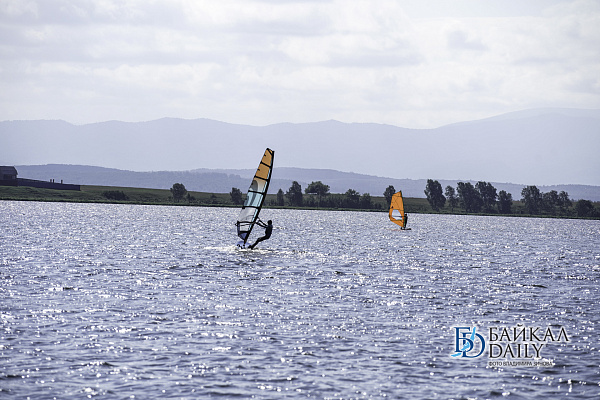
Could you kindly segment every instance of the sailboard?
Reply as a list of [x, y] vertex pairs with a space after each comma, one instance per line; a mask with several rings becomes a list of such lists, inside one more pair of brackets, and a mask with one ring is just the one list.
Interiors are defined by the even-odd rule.
[[249, 247], [248, 241], [251, 231], [256, 224], [267, 193], [272, 171], [274, 158], [274, 150], [267, 148], [260, 162], [247, 193], [246, 199], [237, 220], [237, 233], [240, 239], [236, 245], [243, 248]]
[[401, 229], [406, 229], [407, 217], [404, 207], [402, 193], [401, 191], [397, 191], [393, 196], [390, 204], [389, 215], [390, 220], [395, 223], [401, 227]]

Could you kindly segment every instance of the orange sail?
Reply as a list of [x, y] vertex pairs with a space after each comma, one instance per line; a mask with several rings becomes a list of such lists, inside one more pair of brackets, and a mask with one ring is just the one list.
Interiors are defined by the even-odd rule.
[[398, 225], [403, 229], [406, 228], [407, 217], [404, 208], [403, 200], [401, 190], [393, 195], [392, 199], [390, 204], [389, 215], [390, 220]]

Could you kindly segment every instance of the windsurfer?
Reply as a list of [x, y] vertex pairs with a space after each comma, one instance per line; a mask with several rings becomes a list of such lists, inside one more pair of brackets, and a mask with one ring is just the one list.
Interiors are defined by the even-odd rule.
[[406, 229], [407, 224], [408, 220], [408, 213], [405, 212], [403, 220], [403, 225], [404, 225], [402, 229]]
[[265, 228], [265, 235], [261, 237], [258, 238], [254, 244], [250, 246], [250, 249], [252, 249], [260, 242], [269, 239], [272, 233], [273, 226], [271, 220], [268, 220], [267, 224], [264, 224], [261, 220], [257, 220], [257, 224], [262, 227]]

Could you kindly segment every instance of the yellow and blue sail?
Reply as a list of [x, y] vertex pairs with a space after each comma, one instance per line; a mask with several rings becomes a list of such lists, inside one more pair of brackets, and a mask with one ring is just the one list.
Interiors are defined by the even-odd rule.
[[259, 214], [267, 194], [269, 184], [271, 179], [274, 157], [274, 150], [267, 148], [262, 158], [248, 190], [247, 197], [238, 217], [237, 226], [238, 235], [245, 245], [255, 224], [257, 223]]

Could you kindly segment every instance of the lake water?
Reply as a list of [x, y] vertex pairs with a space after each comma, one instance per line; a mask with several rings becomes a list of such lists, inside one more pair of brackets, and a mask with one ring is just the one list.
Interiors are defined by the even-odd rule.
[[[401, 231], [382, 213], [340, 212], [264, 209], [262, 218], [274, 220], [273, 238], [248, 251], [235, 248], [236, 209], [0, 201], [0, 398], [168, 398], [467, 399], [600, 398], [600, 221], [429, 215], [411, 214], [408, 231]], [[537, 365], [501, 364], [505, 361], [530, 361], [522, 357], [490, 357], [490, 350], [476, 357], [479, 348], [485, 349], [472, 327], [490, 345], [494, 332], [528, 332], [536, 326], [541, 337], [549, 328], [554, 339], [504, 336], [498, 346], [543, 345]]]

